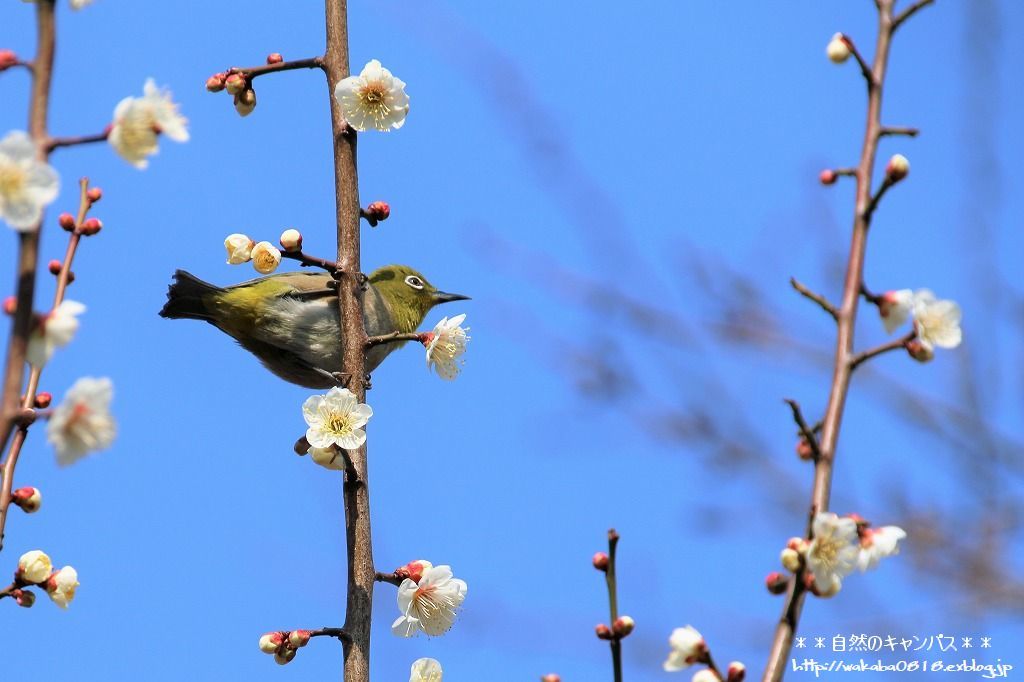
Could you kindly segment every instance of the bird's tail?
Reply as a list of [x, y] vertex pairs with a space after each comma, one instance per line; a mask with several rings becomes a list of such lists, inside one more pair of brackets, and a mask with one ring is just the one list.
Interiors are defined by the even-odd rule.
[[177, 270], [174, 274], [172, 283], [169, 287], [167, 294], [168, 300], [160, 312], [160, 316], [173, 319], [194, 319], [212, 321], [212, 314], [207, 306], [207, 302], [211, 294], [218, 292], [220, 288], [203, 281], [183, 270]]

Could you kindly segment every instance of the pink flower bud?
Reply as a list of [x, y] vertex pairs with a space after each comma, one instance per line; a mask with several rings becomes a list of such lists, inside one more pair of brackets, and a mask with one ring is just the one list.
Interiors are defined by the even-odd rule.
[[612, 630], [616, 637], [621, 638], [628, 636], [635, 628], [635, 620], [628, 616], [621, 616], [613, 622]]
[[102, 189], [98, 187], [92, 187], [87, 192], [87, 198], [91, 204], [95, 204], [101, 200], [103, 195]]
[[240, 116], [245, 117], [252, 113], [256, 106], [256, 98], [255, 91], [251, 89], [247, 89], [234, 96], [234, 105], [237, 112]]
[[5, 70], [17, 64], [18, 60], [16, 53], [9, 49], [2, 49], [0, 52], [0, 71]]
[[15, 296], [6, 296], [3, 301], [3, 312], [8, 315], [14, 315], [16, 311], [17, 305], [17, 300]]
[[75, 230], [75, 218], [69, 213], [60, 213], [58, 219], [58, 223], [62, 229], [69, 232]]
[[928, 362], [934, 359], [934, 351], [932, 347], [923, 343], [919, 339], [914, 339], [906, 342], [905, 347], [909, 355], [915, 360], [923, 363]]
[[812, 460], [814, 455], [813, 449], [810, 444], [806, 439], [802, 438], [798, 440], [795, 450], [799, 458], [803, 460]]
[[283, 56], [279, 53], [275, 52], [268, 55], [266, 59], [267, 64], [278, 64], [284, 62]]
[[40, 392], [36, 394], [34, 401], [34, 406], [39, 409], [44, 409], [50, 406], [52, 399], [52, 394], [48, 392]]
[[396, 575], [403, 578], [408, 578], [417, 583], [421, 580], [424, 573], [433, 567], [432, 563], [426, 560], [415, 560], [396, 570]]
[[232, 73], [225, 78], [224, 85], [228, 92], [233, 95], [237, 95], [246, 90], [247, 84], [247, 79], [242, 75], [238, 73]]
[[802, 563], [800, 555], [796, 550], [795, 550], [788, 547], [784, 548], [780, 554], [780, 561], [784, 568], [789, 571], [795, 573], [800, 567]]
[[831, 185], [835, 183], [838, 177], [838, 175], [835, 171], [830, 169], [827, 169], [820, 172], [819, 179], [822, 185]]
[[285, 251], [290, 252], [301, 251], [302, 245], [302, 236], [297, 229], [290, 228], [284, 231], [280, 237], [280, 244]]
[[375, 222], [385, 221], [390, 215], [390, 208], [389, 204], [383, 201], [376, 201], [369, 204], [365, 210], [368, 220]]
[[602, 571], [607, 571], [609, 564], [609, 556], [604, 552], [596, 552], [592, 558], [592, 563], [595, 569]]
[[26, 513], [34, 513], [41, 507], [41, 493], [36, 487], [23, 487], [16, 490], [12, 493], [12, 502], [18, 506]]
[[788, 577], [779, 572], [771, 572], [766, 576], [765, 583], [768, 590], [771, 594], [782, 594], [787, 591], [789, 579]]
[[227, 77], [225, 73], [217, 73], [208, 78], [205, 86], [208, 91], [214, 93], [219, 92], [225, 89], [225, 81]]
[[541, 682], [561, 682], [561, 677], [557, 674], [553, 673], [549, 673], [541, 677]]
[[284, 644], [285, 636], [283, 632], [275, 631], [266, 633], [259, 638], [259, 647], [262, 652], [269, 654], [274, 654]]
[[29, 590], [15, 589], [10, 592], [10, 596], [14, 598], [18, 606], [25, 608], [29, 608], [33, 606], [35, 602], [35, 593]]
[[288, 641], [291, 647], [296, 648], [304, 646], [309, 642], [311, 634], [309, 630], [300, 630], [291, 631], [288, 636]]
[[746, 669], [744, 664], [738, 661], [732, 661], [727, 668], [727, 682], [741, 682], [745, 679]]
[[611, 640], [613, 636], [611, 629], [607, 625], [603, 624], [598, 624], [595, 628], [595, 633], [598, 639], [607, 640]]
[[297, 653], [297, 649], [283, 648], [274, 653], [274, 661], [280, 665], [284, 665], [292, 661], [295, 657]]
[[102, 222], [96, 218], [89, 218], [83, 222], [78, 231], [84, 236], [92, 236], [100, 232], [103, 226]]
[[893, 183], [900, 181], [908, 175], [910, 167], [908, 159], [904, 156], [900, 154], [895, 154], [889, 160], [886, 167], [886, 175], [888, 180]]
[[54, 275], [59, 275], [63, 265], [61, 261], [55, 259], [51, 259], [48, 263], [47, 267], [49, 272]]

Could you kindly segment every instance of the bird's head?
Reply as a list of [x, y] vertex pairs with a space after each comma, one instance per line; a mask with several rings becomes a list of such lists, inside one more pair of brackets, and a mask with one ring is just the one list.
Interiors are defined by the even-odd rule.
[[369, 277], [369, 281], [382, 295], [390, 307], [393, 318], [400, 331], [410, 333], [416, 330], [433, 307], [442, 303], [459, 300], [468, 300], [468, 296], [440, 291], [426, 280], [419, 272], [405, 265], [388, 265], [375, 270]]

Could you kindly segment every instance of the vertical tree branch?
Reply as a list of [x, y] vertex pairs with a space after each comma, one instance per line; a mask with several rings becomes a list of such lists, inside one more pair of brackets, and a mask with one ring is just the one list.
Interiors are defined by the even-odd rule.
[[[618, 618], [616, 563], [616, 549], [620, 535], [613, 529], [609, 529], [608, 534], [608, 567], [606, 571], [606, 580], [609, 602], [610, 622], [613, 626]], [[613, 665], [613, 676], [614, 682], [622, 682], [621, 637], [613, 636], [609, 643], [611, 649]]]
[[[338, 242], [337, 265], [338, 295], [343, 337], [342, 374], [348, 378], [348, 386], [362, 403], [365, 399], [365, 355], [366, 333], [363, 321], [361, 300], [363, 283], [360, 268], [360, 207], [358, 193], [356, 155], [356, 132], [349, 127], [333, 94], [337, 83], [349, 75], [347, 0], [326, 0], [326, 21], [327, 47], [324, 59], [331, 109], [335, 172]], [[345, 477], [344, 490], [348, 571], [346, 615], [344, 629], [351, 637], [344, 642], [344, 679], [348, 682], [369, 682], [369, 653], [372, 598], [375, 576], [372, 555], [366, 445], [347, 452], [351, 465]]]
[[[43, 220], [32, 229], [18, 234], [19, 246], [17, 259], [16, 294], [17, 307], [14, 316], [4, 369], [0, 415], [0, 448], [5, 447], [12, 433], [20, 407], [26, 355], [32, 320], [39, 249], [39, 234]], [[45, 162], [49, 156], [46, 143], [49, 138], [47, 127], [50, 91], [56, 42], [55, 21], [55, 0], [40, 0], [36, 3], [37, 25], [37, 49], [33, 63], [29, 112], [29, 132], [37, 146], [37, 157]], [[13, 461], [6, 461], [4, 465], [4, 489], [9, 488], [11, 483], [8, 479], [13, 473]]]
[[[858, 300], [862, 287], [863, 268], [868, 231], [873, 211], [871, 183], [878, 143], [883, 131], [880, 118], [883, 88], [891, 40], [895, 27], [893, 20], [893, 0], [876, 0], [878, 11], [878, 35], [873, 65], [864, 75], [868, 86], [867, 118], [861, 155], [856, 174], [856, 197], [852, 237], [841, 303], [837, 320], [838, 329], [832, 381], [819, 443], [820, 455], [815, 462], [810, 518], [829, 507], [833, 468], [838, 438], [852, 371], [854, 332]], [[805, 594], [803, 575], [800, 571], [790, 583], [782, 615], [776, 629], [763, 678], [774, 682], [782, 679], [790, 653]]]

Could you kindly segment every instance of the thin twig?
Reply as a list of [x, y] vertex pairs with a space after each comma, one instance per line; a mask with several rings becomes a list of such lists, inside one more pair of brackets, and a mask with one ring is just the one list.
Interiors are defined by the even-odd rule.
[[342, 628], [332, 627], [326, 627], [316, 630], [309, 631], [310, 638], [324, 636], [336, 638], [344, 643], [350, 641], [350, 638], [347, 632]]
[[905, 21], [918, 11], [935, 1], [933, 0], [918, 0], [913, 4], [897, 15], [893, 21], [890, 29], [890, 33], [894, 33], [899, 27]]
[[817, 304], [835, 320], [838, 320], [838, 312], [834, 306], [823, 296], [812, 291], [793, 277], [791, 277], [790, 282], [791, 286], [802, 295]]
[[871, 69], [863, 58], [852, 39], [844, 35], [844, 40], [858, 64], [870, 90], [876, 85], [875, 77]]
[[883, 126], [879, 132], [879, 137], [890, 136], [903, 136], [916, 137], [920, 133], [919, 129], [910, 127], [903, 127]]
[[387, 334], [376, 336], [371, 336], [366, 339], [366, 347], [368, 348], [387, 343], [413, 341], [424, 342], [429, 332], [422, 333], [418, 332], [407, 333], [399, 332], [392, 332]]
[[860, 353], [852, 357], [849, 363], [851, 371], [855, 369], [861, 364], [868, 360], [877, 356], [891, 351], [905, 348], [907, 343], [913, 340], [916, 336], [916, 332], [911, 332], [906, 336], [886, 343]]
[[109, 138], [110, 130], [109, 128], [100, 133], [90, 135], [71, 137], [52, 137], [47, 140], [46, 147], [49, 152], [62, 147], [67, 147], [95, 143], [106, 141]]
[[802, 436], [808, 443], [813, 454], [814, 461], [817, 461], [821, 456], [820, 445], [813, 429], [808, 426], [803, 416], [799, 404], [794, 399], [785, 399], [785, 402], [790, 406], [794, 420], [800, 430]]
[[887, 176], [883, 181], [877, 192], [870, 200], [865, 210], [864, 218], [866, 223], [870, 223], [871, 218], [880, 201], [889, 188], [896, 184]]
[[[608, 530], [608, 565], [605, 573], [609, 604], [610, 620], [612, 627], [618, 618], [616, 568], [616, 548], [620, 535], [613, 529]], [[621, 638], [613, 634], [609, 642], [612, 655], [614, 682], [622, 682]]]
[[225, 72], [226, 74], [239, 73], [243, 75], [250, 80], [263, 75], [292, 70], [317, 68], [321, 69], [325, 69], [324, 58], [318, 56], [316, 57], [289, 61], [285, 61], [252, 67], [232, 67]]
[[405, 578], [399, 576], [394, 573], [386, 573], [376, 572], [375, 579], [378, 582], [385, 582], [397, 586], [401, 585]]
[[867, 302], [877, 306], [882, 302], [883, 296], [872, 293], [868, 287], [862, 282], [861, 285], [860, 292]]
[[318, 267], [335, 276], [340, 271], [336, 262], [317, 257], [312, 256], [301, 251], [281, 251], [281, 257], [298, 261], [302, 267]]

